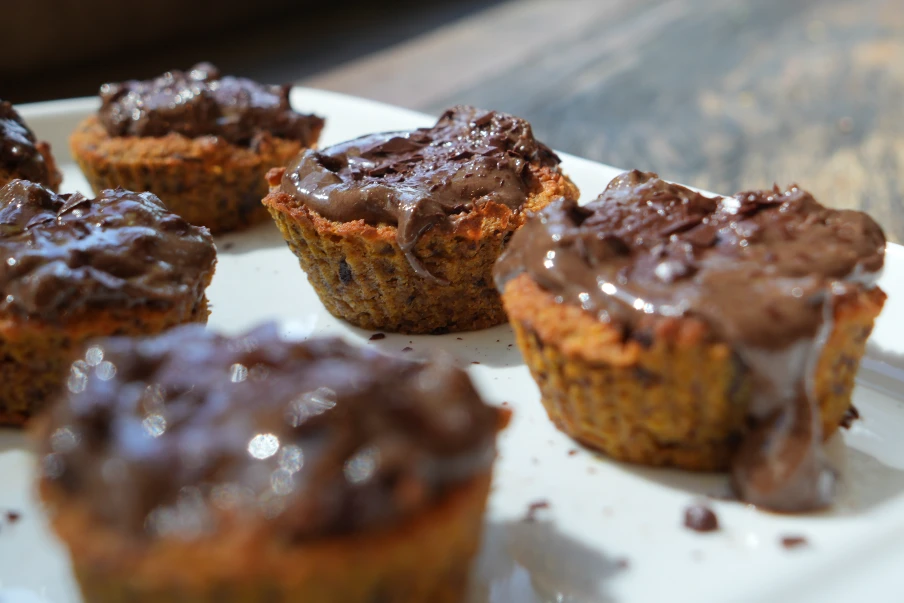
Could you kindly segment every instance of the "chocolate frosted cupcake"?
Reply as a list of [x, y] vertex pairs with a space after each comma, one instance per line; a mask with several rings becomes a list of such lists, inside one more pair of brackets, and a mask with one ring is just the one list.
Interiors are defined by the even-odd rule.
[[70, 139], [72, 152], [95, 191], [116, 187], [151, 191], [192, 224], [206, 226], [216, 233], [242, 228], [265, 219], [267, 212], [260, 207], [260, 200], [267, 192], [265, 176], [270, 168], [284, 166], [303, 148], [315, 146], [325, 120], [293, 111], [289, 103], [289, 86], [266, 86], [247, 79], [220, 75], [216, 68], [204, 62], [187, 72], [171, 71], [153, 80], [106, 84], [100, 90], [102, 104], [97, 116], [83, 120]]
[[195, 327], [183, 327], [149, 339], [112, 338], [95, 342], [86, 352], [84, 380], [41, 421], [43, 469], [39, 492], [50, 510], [53, 527], [69, 549], [85, 600], [97, 603], [284, 601], [346, 603], [449, 603], [462, 601], [471, 561], [479, 543], [498, 431], [508, 415], [483, 404], [465, 373], [446, 360], [426, 364], [353, 348], [336, 339], [289, 340], [270, 324], [231, 340]]
[[576, 200], [579, 191], [559, 169], [559, 157], [534, 138], [529, 123], [514, 116], [457, 106], [447, 111], [432, 128], [371, 135], [334, 146], [320, 152], [306, 151], [285, 170], [274, 170], [270, 175], [271, 192], [264, 201], [328, 311], [362, 328], [412, 333], [437, 333], [487, 328], [505, 322], [505, 315], [492, 282], [492, 266], [512, 235], [523, 223], [526, 212], [540, 209], [558, 195]]
[[745, 192], [732, 197], [710, 198], [637, 171], [618, 176], [598, 199], [581, 208], [569, 200], [551, 204], [517, 234], [496, 268], [496, 279], [522, 351], [541, 390], [544, 405], [557, 426], [580, 441], [625, 461], [706, 470], [731, 468], [737, 491], [744, 500], [776, 510], [797, 511], [829, 505], [834, 475], [827, 465], [820, 444], [835, 430], [848, 408], [858, 363], [886, 296], [875, 284], [883, 264], [885, 239], [880, 227], [864, 213], [826, 209], [801, 189]]
[[22, 424], [67, 382], [75, 389], [88, 365], [68, 366], [81, 351], [82, 342], [92, 337], [115, 334], [151, 334], [184, 322], [206, 322], [208, 313], [205, 290], [214, 272], [215, 249], [207, 229], [192, 226], [170, 211], [151, 193], [138, 194], [120, 190], [103, 191], [95, 200], [78, 194], [58, 195], [35, 183], [15, 179], [0, 190], [0, 392], [0, 424]]
[[48, 143], [38, 141], [11, 103], [0, 100], [0, 187], [15, 179], [24, 179], [39, 183], [56, 192], [62, 180], [62, 175], [58, 170]]

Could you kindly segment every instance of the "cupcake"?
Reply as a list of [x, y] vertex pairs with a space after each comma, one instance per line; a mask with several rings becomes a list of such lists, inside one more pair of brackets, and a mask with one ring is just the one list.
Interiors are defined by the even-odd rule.
[[[0, 389], [0, 425], [19, 425], [37, 411], [66, 383], [69, 367], [88, 338], [116, 334], [152, 334], [184, 322], [206, 322], [208, 313], [205, 291], [214, 271], [215, 249], [207, 229], [192, 226], [171, 212], [152, 194], [113, 190], [104, 191], [94, 200], [78, 194], [59, 195], [36, 183], [16, 179], [0, 189]], [[68, 378], [70, 388], [77, 387], [80, 379], [73, 372]]]
[[483, 329], [505, 322], [505, 314], [492, 280], [492, 267], [511, 236], [523, 224], [527, 211], [537, 211], [558, 196], [576, 200], [579, 191], [559, 169], [559, 157], [534, 138], [529, 123], [511, 115], [459, 106], [446, 111], [433, 128], [371, 135], [318, 151], [304, 151], [288, 168], [269, 173], [271, 193], [263, 200], [325, 306], [334, 315], [362, 328], [409, 333], [440, 333]]
[[733, 197], [711, 198], [637, 170], [617, 177], [598, 199], [583, 207], [566, 199], [551, 204], [518, 232], [496, 268], [495, 277], [522, 352], [541, 391], [542, 400], [552, 421], [568, 435], [619, 460], [697, 470], [730, 470], [740, 498], [778, 511], [799, 511], [827, 506], [831, 500], [834, 474], [825, 461], [821, 443], [834, 432], [847, 411], [860, 358], [886, 295], [875, 285], [883, 264], [885, 239], [880, 227], [862, 212], [828, 210], [802, 189], [743, 192]]
[[266, 86], [247, 79], [220, 75], [215, 67], [203, 62], [187, 72], [171, 71], [153, 80], [106, 84], [100, 89], [101, 105], [97, 115], [82, 121], [70, 138], [72, 153], [95, 192], [112, 187], [154, 192], [169, 208], [193, 224], [206, 226], [214, 233], [240, 229], [266, 219], [267, 213], [260, 206], [260, 200], [267, 192], [265, 176], [270, 168], [285, 165], [302, 149], [316, 145], [324, 119], [295, 112], [289, 105], [289, 86]]
[[332, 339], [295, 340], [271, 324], [231, 339], [189, 325], [153, 338], [111, 338], [96, 341], [72, 370], [84, 381], [54, 406], [38, 426], [44, 468], [39, 491], [49, 510], [53, 528], [69, 550], [84, 599], [96, 603], [284, 601], [346, 603], [459, 603], [467, 587], [469, 566], [479, 544], [498, 432], [508, 415], [483, 403], [465, 373], [443, 358], [429, 364], [385, 356]]
[[15, 179], [24, 179], [39, 183], [53, 191], [57, 190], [62, 180], [62, 175], [58, 170], [48, 143], [37, 140], [34, 134], [9, 102], [0, 101], [0, 187]]

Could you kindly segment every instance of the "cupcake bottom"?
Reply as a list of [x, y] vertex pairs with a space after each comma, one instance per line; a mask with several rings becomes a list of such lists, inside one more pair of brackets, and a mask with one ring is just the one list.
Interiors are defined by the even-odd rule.
[[121, 187], [127, 190], [150, 191], [159, 197], [169, 209], [194, 225], [207, 226], [214, 234], [241, 229], [266, 220], [267, 212], [261, 207], [260, 200], [267, 192], [266, 174], [269, 169], [287, 164], [303, 147], [300, 142], [269, 137], [265, 139], [254, 149], [233, 145], [214, 137], [189, 138], [176, 134], [156, 138], [144, 137], [110, 137], [94, 116], [83, 121], [70, 138], [72, 153], [95, 193], [105, 189]]
[[51, 487], [42, 484], [41, 492], [46, 502], [61, 504], [52, 520], [55, 530], [70, 550], [76, 575], [85, 600], [96, 603], [254, 603], [263, 601], [277, 603], [461, 603], [466, 592], [471, 565], [480, 543], [484, 510], [490, 487], [490, 475], [479, 476], [447, 493], [441, 502], [400, 524], [377, 530], [298, 543], [279, 540], [279, 535], [267, 534], [260, 523], [236, 521], [229, 534], [195, 540], [168, 539], [141, 543], [123, 537], [92, 520], [83, 508], [69, 500], [57, 500]]
[[[624, 340], [620, 332], [575, 307], [556, 303], [551, 295], [524, 274], [509, 282], [502, 297], [520, 349], [539, 387], [544, 407], [555, 426], [575, 439], [618, 460], [648, 465], [672, 466], [692, 470], [727, 470], [735, 448], [745, 432], [746, 410], [751, 391], [750, 375], [727, 345], [704, 341], [702, 324], [689, 319], [666, 321], [646, 341]], [[886, 296], [879, 288], [845, 298], [835, 309], [834, 328], [819, 360], [814, 387], [819, 404], [824, 438], [832, 436], [848, 409], [856, 372], [875, 319], [880, 312]]]
[[[577, 199], [578, 190], [564, 175], [544, 169], [537, 171], [538, 191], [528, 199], [522, 211], [514, 212], [503, 206], [489, 203], [431, 228], [419, 238], [413, 254], [435, 280], [417, 273], [398, 244], [396, 227], [388, 225], [372, 226], [361, 220], [344, 223], [330, 221], [304, 206], [299, 206], [292, 197], [275, 189], [263, 201], [322, 302], [331, 314], [364, 329], [417, 334], [435, 334], [483, 329], [505, 323], [506, 316], [492, 278], [492, 268], [511, 236], [524, 222], [525, 212], [539, 210], [559, 195]], [[273, 188], [279, 186], [283, 170], [274, 170], [268, 177]]]
[[0, 315], [0, 421], [1, 426], [20, 426], [40, 410], [71, 378], [70, 387], [77, 387], [78, 376], [70, 372], [71, 365], [80, 355], [86, 342], [96, 337], [115, 335], [148, 335], [158, 333], [180, 324], [190, 322], [206, 323], [209, 312], [206, 296], [186, 313], [156, 310], [123, 310], [96, 312], [62, 326], [35, 320], [24, 320], [17, 317]]

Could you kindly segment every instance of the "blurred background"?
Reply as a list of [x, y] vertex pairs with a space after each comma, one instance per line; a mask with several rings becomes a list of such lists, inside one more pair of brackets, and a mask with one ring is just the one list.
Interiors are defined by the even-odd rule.
[[512, 112], [531, 120], [538, 135], [555, 148], [621, 167], [653, 170], [670, 179], [723, 193], [794, 182], [812, 191], [829, 206], [866, 209], [883, 224], [892, 239], [904, 241], [904, 0], [454, 0], [326, 3], [301, 0], [157, 0], [143, 3], [106, 0], [4, 1], [4, 32], [0, 39], [0, 97], [19, 103], [95, 94], [101, 82], [147, 77], [209, 59], [226, 72], [274, 83], [291, 82], [353, 94], [432, 113], [461, 102]]

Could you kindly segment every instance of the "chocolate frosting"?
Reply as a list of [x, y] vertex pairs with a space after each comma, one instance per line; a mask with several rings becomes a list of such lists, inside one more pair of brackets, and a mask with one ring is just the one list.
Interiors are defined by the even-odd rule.
[[15, 179], [0, 190], [0, 311], [38, 317], [47, 320], [58, 320], [87, 308], [128, 307], [144, 306], [164, 309], [179, 304], [194, 304], [201, 298], [207, 278], [213, 271], [217, 253], [207, 228], [193, 226], [167, 210], [161, 201], [151, 193], [135, 193], [119, 189], [103, 191], [96, 199], [88, 199], [79, 193], [59, 195], [35, 183]]
[[9, 102], [0, 101], [0, 169], [8, 170], [17, 177], [48, 185], [51, 184], [50, 168], [40, 150], [35, 136]]
[[404, 132], [374, 134], [336, 145], [322, 151], [305, 151], [289, 166], [283, 177], [281, 190], [324, 217], [337, 222], [362, 220], [371, 225], [388, 224], [398, 227], [397, 241], [415, 270], [429, 277], [412, 252], [418, 238], [431, 227], [483, 203], [493, 202], [517, 210], [527, 201], [532, 184], [529, 166], [556, 168], [560, 160], [550, 149], [535, 139], [529, 123], [511, 115], [464, 106], [458, 106], [446, 111], [433, 127]]
[[100, 121], [111, 136], [161, 137], [175, 132], [187, 137], [216, 136], [237, 145], [254, 145], [265, 135], [300, 141], [305, 146], [313, 146], [325, 121], [321, 117], [299, 114], [292, 109], [289, 102], [290, 86], [263, 85], [248, 79], [221, 75], [216, 67], [208, 63], [200, 63], [187, 72], [170, 71], [152, 80], [104, 84], [100, 90], [102, 105], [99, 111]]
[[495, 436], [500, 424], [500, 413], [482, 402], [467, 375], [445, 356], [428, 363], [386, 356], [375, 351], [352, 347], [336, 339], [293, 340], [271, 323], [232, 339], [193, 326], [180, 327], [153, 339], [112, 338], [95, 343], [72, 368], [68, 398], [50, 410], [43, 443], [45, 478], [87, 506], [98, 520], [131, 534], [151, 537], [176, 533], [183, 537], [214, 531], [237, 513], [245, 520], [266, 519], [275, 537], [294, 540], [389, 525], [429, 505], [450, 488], [489, 470], [495, 456]]
[[599, 198], [582, 207], [568, 200], [555, 201], [522, 227], [496, 266], [495, 275], [500, 292], [508, 281], [524, 272], [561, 302], [580, 306], [603, 321], [626, 326], [625, 337], [639, 337], [662, 317], [693, 316], [709, 325], [713, 339], [727, 342], [754, 377], [754, 393], [748, 411], [753, 427], [736, 455], [732, 474], [743, 499], [775, 510], [795, 511], [821, 507], [830, 504], [834, 475], [823, 459], [819, 415], [814, 399], [812, 378], [823, 346], [832, 328], [833, 308], [843, 296], [874, 286], [883, 265], [885, 240], [881, 227], [862, 212], [830, 210], [801, 189], [743, 192], [732, 197], [711, 198], [659, 179], [655, 174], [632, 171], [615, 178]]

